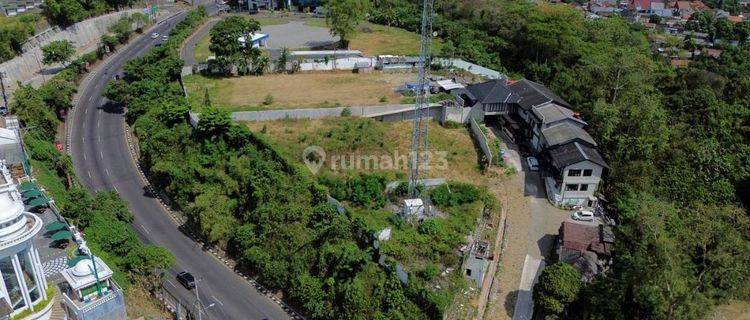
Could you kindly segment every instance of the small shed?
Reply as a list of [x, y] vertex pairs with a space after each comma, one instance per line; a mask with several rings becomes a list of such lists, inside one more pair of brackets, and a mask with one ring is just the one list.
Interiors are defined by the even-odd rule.
[[402, 212], [405, 217], [418, 217], [423, 215], [425, 210], [424, 204], [422, 199], [416, 198], [414, 199], [404, 199]]

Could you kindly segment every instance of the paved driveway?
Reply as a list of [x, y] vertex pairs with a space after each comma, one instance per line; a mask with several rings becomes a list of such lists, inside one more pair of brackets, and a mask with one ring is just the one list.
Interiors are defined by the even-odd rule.
[[325, 28], [305, 25], [305, 21], [292, 21], [286, 24], [262, 26], [261, 33], [270, 35], [267, 43], [268, 49], [275, 50], [285, 47], [291, 50], [302, 48], [314, 48], [323, 46], [327, 46], [336, 41], [338, 41], [338, 37], [334, 37], [330, 35], [329, 29]]
[[518, 178], [523, 184], [523, 195], [528, 205], [528, 215], [529, 219], [527, 234], [525, 255], [522, 250], [517, 252], [525, 257], [506, 257], [502, 259], [519, 259], [524, 261], [521, 278], [517, 288], [515, 302], [505, 300], [504, 303], [512, 306], [508, 312], [515, 319], [530, 320], [533, 313], [533, 302], [532, 291], [539, 275], [547, 263], [545, 257], [552, 253], [560, 224], [569, 217], [570, 211], [561, 210], [551, 205], [547, 200], [545, 187], [538, 171], [529, 171], [525, 159], [520, 155], [518, 146], [510, 141], [496, 128], [491, 126], [493, 133], [503, 139], [505, 148], [509, 156], [509, 163], [518, 170]]

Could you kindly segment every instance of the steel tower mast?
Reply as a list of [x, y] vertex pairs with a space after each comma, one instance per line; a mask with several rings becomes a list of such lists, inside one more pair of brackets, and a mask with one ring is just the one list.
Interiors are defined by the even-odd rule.
[[427, 171], [429, 162], [428, 143], [429, 107], [428, 95], [429, 93], [429, 70], [431, 59], [433, 28], [433, 20], [434, 0], [423, 0], [422, 16], [420, 38], [420, 52], [418, 86], [416, 93], [415, 106], [415, 111], [413, 123], [412, 136], [410, 170], [410, 178], [408, 192], [410, 198], [422, 198], [418, 186], [419, 181], [424, 177], [424, 173]]

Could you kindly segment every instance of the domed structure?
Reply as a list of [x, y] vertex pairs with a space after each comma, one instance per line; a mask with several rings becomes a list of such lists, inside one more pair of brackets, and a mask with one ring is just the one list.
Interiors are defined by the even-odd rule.
[[38, 253], [34, 245], [33, 238], [41, 229], [43, 223], [40, 218], [33, 214], [25, 211], [21, 195], [9, 172], [4, 163], [0, 162], [0, 275], [2, 279], [0, 283], [0, 311], [12, 316], [29, 309], [34, 313], [40, 311], [36, 306], [47, 298], [46, 287], [46, 281]]

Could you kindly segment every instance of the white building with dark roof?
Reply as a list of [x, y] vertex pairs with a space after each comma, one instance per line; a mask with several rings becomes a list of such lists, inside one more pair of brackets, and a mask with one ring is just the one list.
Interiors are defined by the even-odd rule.
[[594, 147], [584, 142], [572, 141], [549, 149], [544, 153], [549, 165], [549, 176], [545, 177], [545, 184], [549, 200], [555, 204], [568, 206], [577, 205], [593, 206], [596, 201], [595, 194], [601, 182], [604, 171], [608, 166], [602, 157]]

